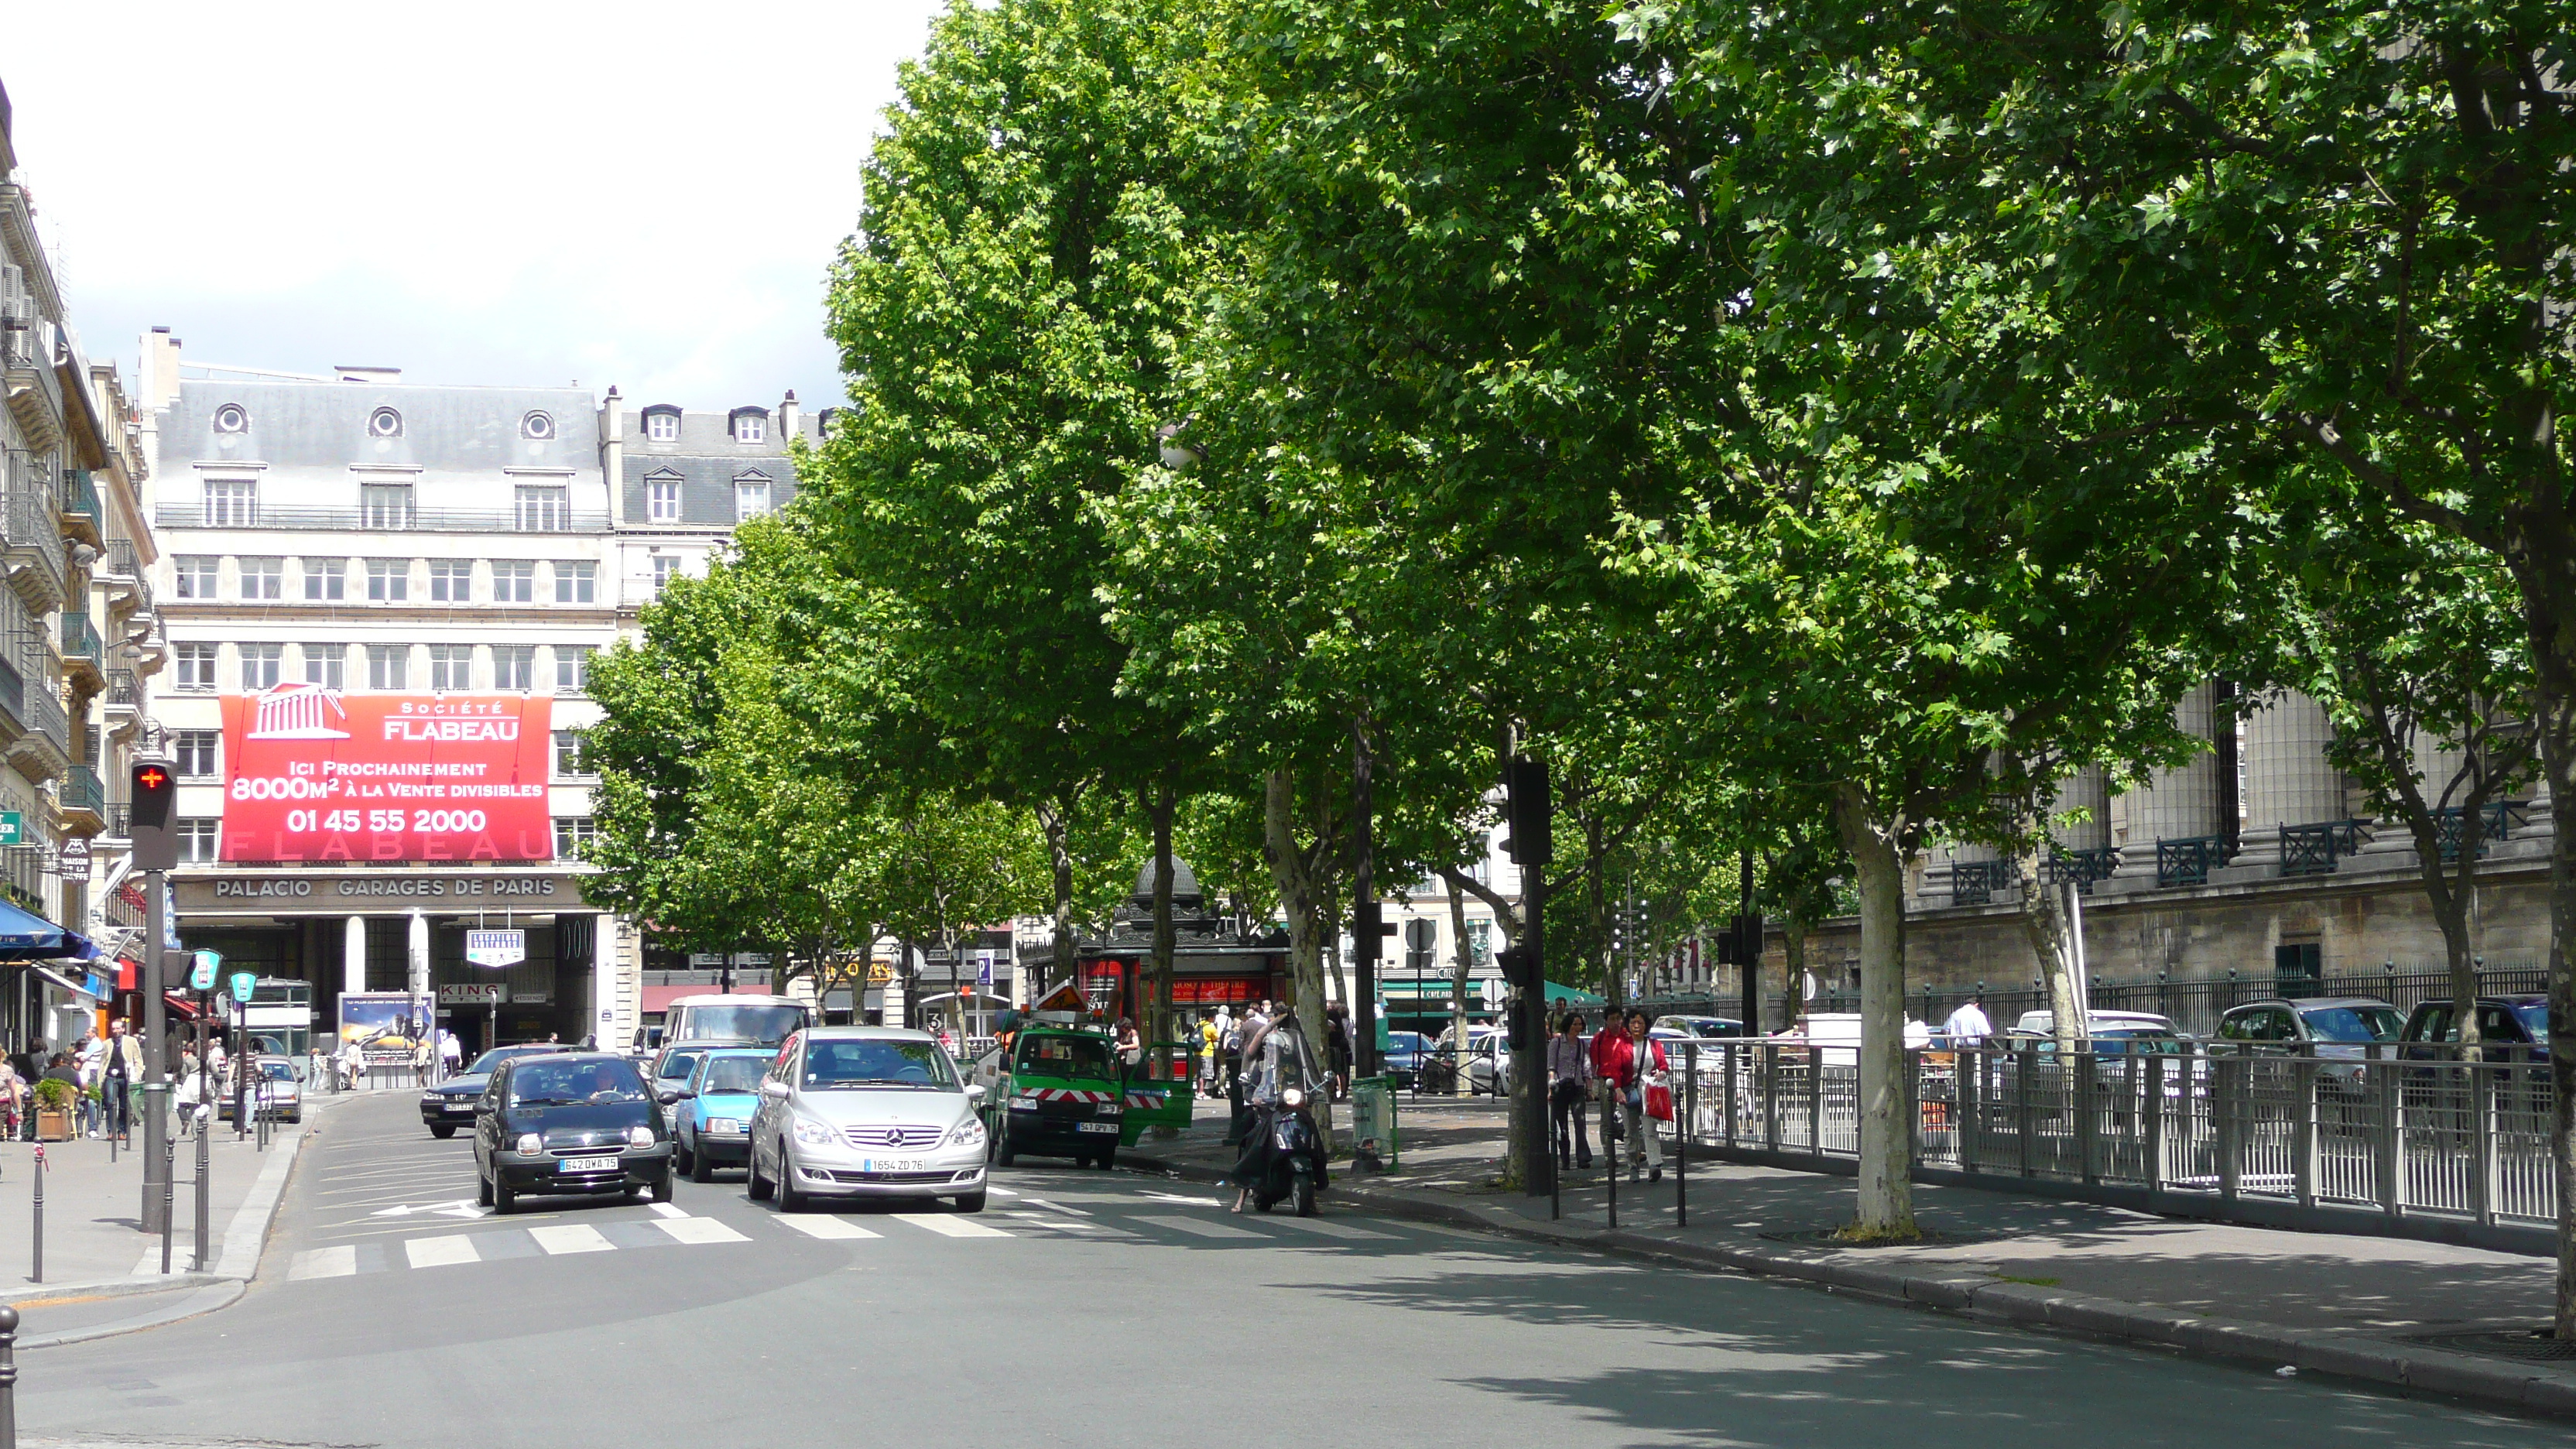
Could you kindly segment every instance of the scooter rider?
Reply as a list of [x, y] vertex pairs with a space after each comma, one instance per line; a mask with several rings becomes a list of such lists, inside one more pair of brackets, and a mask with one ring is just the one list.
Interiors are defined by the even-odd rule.
[[1276, 1115], [1287, 1108], [1281, 1098], [1291, 1088], [1301, 1089], [1307, 1102], [1313, 1102], [1325, 1079], [1304, 1037], [1297, 1013], [1283, 1004], [1268, 1023], [1245, 1041], [1242, 1066], [1245, 1098], [1256, 1116], [1243, 1137], [1239, 1158], [1230, 1178], [1240, 1189], [1232, 1211], [1241, 1213], [1252, 1196], [1268, 1180], [1276, 1151]]

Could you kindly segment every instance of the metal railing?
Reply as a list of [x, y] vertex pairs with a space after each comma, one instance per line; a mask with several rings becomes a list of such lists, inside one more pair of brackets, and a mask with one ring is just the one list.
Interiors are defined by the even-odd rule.
[[133, 669], [111, 668], [106, 671], [107, 684], [103, 699], [107, 705], [121, 707], [139, 707], [142, 701], [141, 685]]
[[104, 818], [106, 808], [105, 791], [99, 776], [88, 765], [76, 763], [70, 766], [60, 786], [60, 805], [65, 810], [82, 810]]
[[0, 660], [0, 709], [5, 709], [12, 719], [23, 727], [27, 719], [24, 700], [26, 693], [22, 674], [12, 665], [5, 660]]
[[85, 611], [66, 611], [62, 616], [61, 634], [63, 656], [67, 659], [86, 659], [94, 664], [103, 663], [105, 656], [102, 640]]
[[138, 551], [132, 539], [110, 536], [95, 572], [104, 576], [138, 579], [142, 576]]
[[[2483, 807], [2479, 857], [2483, 858], [2492, 842], [2509, 839], [2514, 827], [2525, 822], [2526, 807], [2521, 802], [2497, 801]], [[2440, 861], [2445, 865], [2457, 863], [2465, 824], [2465, 807], [2451, 807], [2435, 811], [2434, 818]]]
[[41, 735], [52, 742], [58, 751], [68, 758], [70, 733], [67, 712], [51, 689], [40, 687], [24, 691], [21, 718], [31, 734]]
[[0, 502], [0, 534], [4, 534], [7, 550], [13, 554], [22, 553], [40, 563], [50, 576], [56, 598], [62, 591], [67, 568], [59, 521], [50, 493], [13, 484]]
[[100, 502], [90, 470], [77, 468], [67, 468], [62, 471], [59, 508], [64, 515], [83, 516], [95, 521], [101, 514]]
[[2363, 820], [2340, 821], [2281, 826], [2279, 842], [2279, 873], [2283, 878], [2334, 873], [2341, 859], [2359, 853], [2362, 831], [2370, 822]]
[[2119, 866], [2120, 856], [2116, 847], [2102, 847], [2091, 849], [2052, 851], [2046, 862], [2049, 884], [2074, 883], [2080, 891], [2089, 893], [2092, 885], [2111, 876]]
[[[2524, 1062], [2319, 1058], [2229, 1043], [2187, 1054], [2087, 1052], [2063, 1061], [2052, 1050], [1992, 1048], [1907, 1052], [1913, 1169], [2010, 1189], [2012, 1179], [2048, 1184], [2052, 1193], [2211, 1216], [2248, 1216], [2338, 1230], [2383, 1231], [2394, 1220], [2433, 1218], [2485, 1228], [2536, 1229], [2555, 1223], [2548, 1068]], [[1769, 1042], [1697, 1043], [1696, 1115], [1688, 1125], [1693, 1146], [1814, 1161], [1857, 1157], [1860, 1101], [1854, 1049]]]
[[1998, 892], [2010, 890], [2016, 885], [2013, 862], [2001, 860], [1959, 861], [1953, 864], [1951, 901], [1954, 906], [1990, 904]]
[[2161, 888], [2206, 885], [2211, 870], [2224, 866], [2228, 858], [2227, 843], [2223, 837], [2212, 836], [2161, 840], [2157, 841], [2157, 885]]
[[155, 514], [160, 529], [243, 528], [288, 530], [393, 531], [483, 533], [607, 532], [611, 524], [606, 510], [538, 509], [450, 510], [418, 508], [391, 515], [380, 509], [282, 506], [237, 503], [231, 506], [250, 510], [247, 514], [210, 522], [204, 507], [196, 502], [162, 502]]

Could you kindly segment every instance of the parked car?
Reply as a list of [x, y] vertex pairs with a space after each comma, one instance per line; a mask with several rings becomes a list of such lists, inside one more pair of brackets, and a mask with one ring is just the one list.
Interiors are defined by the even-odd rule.
[[1392, 1076], [1399, 1087], [1411, 1087], [1415, 1085], [1424, 1062], [1433, 1049], [1430, 1037], [1420, 1032], [1391, 1030], [1387, 1033], [1388, 1044], [1381, 1052], [1384, 1073]]
[[[263, 1055], [256, 1060], [260, 1083], [255, 1089], [264, 1095], [269, 1119], [296, 1122], [301, 1120], [300, 1085], [291, 1059], [282, 1055]], [[234, 1114], [235, 1096], [228, 1090], [218, 1103], [217, 1114], [220, 1120], [230, 1121]], [[256, 1115], [262, 1108], [255, 1101], [252, 1109]]]
[[710, 1049], [701, 1054], [685, 1086], [661, 1094], [670, 1120], [675, 1169], [699, 1183], [711, 1182], [714, 1169], [745, 1166], [749, 1153], [749, 1123], [758, 1107], [760, 1081], [777, 1053], [769, 1048]]
[[1740, 1020], [1714, 1016], [1665, 1015], [1654, 1019], [1651, 1030], [1657, 1036], [1671, 1035], [1706, 1040], [1742, 1038], [1745, 1028]]
[[[2087, 1010], [2084, 1024], [2096, 1055], [2113, 1056], [2135, 1051], [2173, 1055], [2187, 1052], [2189, 1039], [2169, 1018], [2152, 1013], [2100, 1010]], [[2054, 1014], [2050, 1009], [2024, 1012], [2007, 1036], [2029, 1036], [2054, 1040]]]
[[2260, 1055], [2310, 1055], [2335, 1063], [2324, 1070], [2326, 1080], [2346, 1085], [2358, 1081], [2365, 1070], [2359, 1063], [2392, 1055], [2405, 1027], [2403, 1014], [2385, 1000], [2367, 997], [2290, 998], [2251, 1002], [2229, 1009], [2220, 1020], [2217, 1042], [2244, 1044], [2236, 1049]]
[[[2543, 992], [2477, 997], [2476, 1006], [2483, 1060], [2548, 1064], [2548, 1001]], [[2460, 1039], [2455, 1002], [2447, 998], [2420, 1002], [2409, 1015], [2400, 1035], [2400, 1055], [2416, 1060], [2447, 1060], [2456, 1058], [2456, 1051], [2442, 1049], [2447, 1044], [2455, 1048]]]
[[669, 1201], [673, 1194], [671, 1147], [662, 1108], [631, 1060], [621, 1054], [601, 1052], [557, 1053], [502, 1061], [477, 1107], [475, 1149], [479, 1202], [506, 1215], [521, 1196], [635, 1194], [649, 1190], [655, 1201]]
[[[1512, 1059], [1507, 1030], [1500, 1026], [1474, 1026], [1469, 1029], [1464, 1057], [1469, 1093], [1508, 1095], [1512, 1089]], [[1444, 1034], [1424, 1068], [1423, 1090], [1437, 1093], [1455, 1093], [1461, 1053], [1455, 1044], [1455, 1028]]]
[[556, 1044], [530, 1043], [499, 1047], [485, 1051], [456, 1076], [423, 1092], [419, 1104], [422, 1120], [436, 1139], [452, 1138], [460, 1126], [470, 1125], [493, 1072], [504, 1062], [522, 1057], [562, 1053], [566, 1049]]
[[984, 1091], [960, 1080], [951, 1057], [929, 1033], [883, 1027], [812, 1027], [791, 1036], [766, 1073], [752, 1124], [748, 1195], [792, 1213], [816, 1198], [927, 1199], [952, 1196], [960, 1212], [981, 1212], [986, 1204], [987, 1129], [976, 1110]]
[[[1800, 1015], [1790, 1027], [1768, 1038], [1783, 1044], [1782, 1062], [1803, 1061], [1810, 1045], [1825, 1066], [1856, 1067], [1862, 1035], [1859, 1013], [1813, 1013]], [[1933, 1034], [1926, 1023], [1908, 1017], [1903, 1027], [1904, 1045], [1909, 1048], [1930, 1048]]]

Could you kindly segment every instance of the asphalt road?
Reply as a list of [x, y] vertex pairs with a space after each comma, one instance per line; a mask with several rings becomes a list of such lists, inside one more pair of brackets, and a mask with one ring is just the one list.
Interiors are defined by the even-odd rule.
[[429, 1139], [404, 1093], [338, 1108], [304, 1151], [257, 1281], [235, 1307], [155, 1331], [23, 1356], [19, 1424], [36, 1443], [617, 1447], [729, 1443], [1358, 1446], [1893, 1445], [2510, 1445], [2567, 1443], [2565, 1427], [2078, 1341], [2025, 1334], [1774, 1283], [1646, 1268], [1327, 1209], [1321, 1220], [1229, 1215], [1213, 1191], [1140, 1176], [1044, 1166], [1002, 1171], [986, 1213], [853, 1211], [785, 1217], [746, 1198], [739, 1177], [680, 1188], [674, 1205], [568, 1203], [497, 1220], [474, 1209], [470, 1145]]

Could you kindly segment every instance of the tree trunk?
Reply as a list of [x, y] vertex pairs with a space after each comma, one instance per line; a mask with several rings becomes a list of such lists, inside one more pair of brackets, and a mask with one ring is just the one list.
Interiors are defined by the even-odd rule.
[[1052, 959], [1049, 964], [1049, 976], [1032, 991], [1023, 980], [1019, 992], [1021, 1006], [1035, 1005], [1054, 984], [1058, 977], [1072, 972], [1075, 948], [1072, 919], [1073, 866], [1069, 848], [1069, 810], [1053, 801], [1040, 804], [1037, 812], [1049, 854], [1053, 884]]
[[1917, 1239], [1910, 1189], [1909, 1079], [1903, 1029], [1903, 866], [1898, 833], [1876, 817], [1866, 791], [1848, 782], [1834, 787], [1835, 819], [1854, 864], [1860, 895], [1861, 1042], [1858, 1053], [1858, 1216], [1853, 1232], [1869, 1238]]
[[1149, 979], [1146, 985], [1147, 1010], [1141, 1012], [1144, 1041], [1149, 1044], [1170, 1039], [1169, 1020], [1176, 941], [1172, 913], [1173, 892], [1172, 823], [1177, 800], [1172, 769], [1166, 767], [1148, 802], [1155, 860], [1155, 871], [1152, 901], [1152, 943]]
[[1294, 774], [1282, 766], [1266, 773], [1264, 785], [1264, 847], [1290, 931], [1291, 969], [1301, 1026], [1311, 1043], [1323, 1041], [1322, 1000], [1323, 962], [1321, 944], [1322, 929], [1330, 923], [1314, 874], [1296, 845], [1294, 825], [1296, 810]]
[[[1784, 1000], [1801, 995], [1807, 970], [1806, 947], [1806, 923], [1791, 915], [1782, 919], [1785, 965], [1785, 983]], [[1761, 990], [1759, 957], [1741, 968], [1753, 976], [1757, 1002]], [[1748, 1021], [1746, 1029], [1751, 1030], [1755, 1024]], [[1793, 1019], [1795, 1014], [1793, 1009], [1789, 1014]]]
[[2066, 903], [2058, 890], [2042, 882], [2038, 849], [2035, 844], [2022, 847], [2014, 862], [2021, 892], [2019, 918], [2045, 984], [2052, 1017], [2052, 1030], [2061, 1063], [2072, 1063], [2081, 1048], [2079, 1039], [2085, 1030], [2086, 1003], [2079, 1001], [2076, 974], [2076, 944]]
[[[1443, 872], [1448, 878], [1448, 892], [1453, 933], [1456, 944], [1452, 1002], [1452, 1026], [1461, 1051], [1461, 1063], [1467, 1036], [1467, 999], [1472, 960], [1472, 952], [1464, 906], [1465, 895], [1455, 873]], [[1463, 1070], [1454, 1077], [1453, 1094], [1462, 1097], [1470, 1095], [1470, 1084]]]

